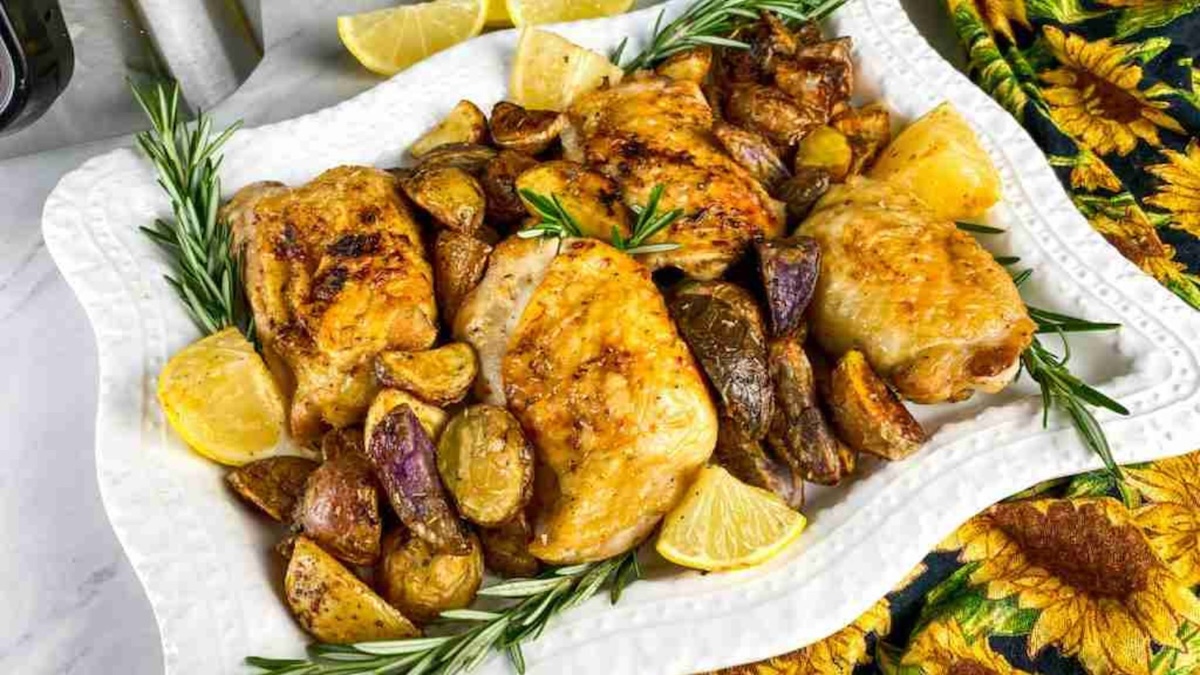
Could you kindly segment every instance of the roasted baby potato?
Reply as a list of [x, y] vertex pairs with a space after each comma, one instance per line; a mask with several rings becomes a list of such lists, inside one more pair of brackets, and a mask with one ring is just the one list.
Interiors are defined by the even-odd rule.
[[[610, 241], [614, 228], [624, 236], [630, 236], [629, 215], [621, 200], [620, 186], [609, 178], [580, 164], [563, 160], [542, 163], [521, 174], [516, 184], [519, 191], [527, 190], [545, 197], [556, 196], [566, 211], [574, 217], [584, 235]], [[526, 205], [531, 215], [537, 216], [537, 210], [526, 199]]]
[[833, 372], [830, 383], [831, 396], [829, 400], [833, 421], [841, 437], [853, 449], [882, 457], [892, 461], [903, 459], [918, 451], [927, 439], [924, 430], [907, 409], [870, 366], [861, 351], [851, 350], [842, 357]]
[[772, 449], [806, 480], [823, 485], [836, 485], [853, 470], [853, 454], [834, 434], [818, 405], [812, 368], [800, 343], [791, 337], [772, 340], [769, 349], [769, 359], [771, 374], [775, 384], [776, 412], [767, 438]]
[[673, 293], [668, 306], [681, 335], [690, 347], [720, 398], [726, 415], [739, 425], [750, 438], [759, 439], [766, 435], [774, 410], [774, 401], [771, 380], [767, 364], [766, 339], [761, 312], [753, 297], [745, 290], [729, 282], [713, 281], [709, 282], [686, 282]]
[[797, 27], [793, 33], [799, 46], [804, 47], [815, 45], [823, 41], [823, 34], [819, 23], [815, 21], [809, 20]]
[[750, 53], [765, 73], [773, 73], [778, 63], [782, 60], [787, 60], [795, 55], [799, 47], [796, 38], [777, 16], [769, 12], [763, 12], [750, 37]]
[[813, 238], [797, 236], [789, 239], [759, 241], [754, 244], [758, 255], [760, 274], [765, 291], [772, 337], [780, 337], [793, 334], [803, 324], [803, 315], [813, 297], [820, 271], [820, 247]]
[[806, 168], [820, 168], [828, 174], [832, 182], [839, 183], [844, 182], [850, 172], [854, 159], [854, 151], [848, 138], [839, 131], [829, 126], [822, 126], [817, 128], [800, 142], [795, 159], [797, 173]]
[[320, 465], [316, 462], [302, 457], [283, 456], [258, 460], [232, 470], [226, 476], [227, 483], [242, 499], [256, 506], [276, 521], [283, 522], [290, 518], [293, 509], [304, 489], [305, 483], [311, 473]]
[[446, 324], [451, 325], [465, 297], [478, 285], [486, 270], [492, 247], [475, 236], [449, 230], [440, 230], [435, 238], [433, 260], [435, 288], [440, 312]]
[[486, 207], [486, 199], [479, 181], [463, 169], [451, 166], [418, 168], [409, 178], [402, 181], [402, 187], [409, 198], [427, 212], [442, 226], [468, 234], [476, 232], [482, 224]]
[[505, 577], [530, 578], [539, 573], [542, 564], [529, 552], [529, 544], [532, 538], [532, 531], [524, 512], [519, 512], [515, 517], [494, 528], [480, 528], [480, 537], [487, 569]]
[[[461, 169], [474, 176], [481, 175], [488, 163], [497, 156], [498, 151], [486, 145], [463, 143], [456, 143], [437, 147], [422, 157], [418, 167], [428, 169], [450, 167]], [[398, 178], [405, 179], [411, 176], [415, 169], [411, 169], [404, 173], [396, 174]]]
[[326, 434], [339, 436], [339, 449], [308, 477], [302, 497], [296, 506], [293, 525], [300, 532], [337, 558], [351, 564], [372, 565], [379, 559], [382, 524], [377, 483], [363, 453], [360, 433], [348, 429], [331, 431]]
[[419, 159], [436, 148], [451, 144], [478, 144], [486, 139], [488, 129], [487, 120], [483, 112], [470, 101], [462, 100], [452, 110], [442, 122], [414, 142], [409, 149], [412, 156]]
[[847, 36], [800, 48], [792, 59], [780, 59], [772, 70], [776, 85], [790, 96], [804, 109], [821, 112], [824, 122], [841, 110], [849, 101], [853, 88], [854, 69], [851, 54], [851, 40]]
[[774, 195], [781, 184], [789, 178], [790, 174], [774, 146], [763, 136], [756, 132], [740, 128], [730, 124], [719, 122], [713, 125], [712, 132], [725, 151], [739, 164], [748, 170], [754, 178], [760, 182], [768, 192]]
[[853, 157], [849, 173], [853, 175], [860, 174], [873, 162], [881, 150], [891, 139], [890, 113], [880, 105], [871, 105], [860, 109], [848, 109], [830, 122], [830, 126], [839, 131], [848, 139], [853, 151]]
[[786, 205], [789, 223], [794, 226], [799, 225], [809, 214], [817, 202], [829, 189], [831, 182], [829, 172], [819, 167], [800, 166], [794, 175], [778, 186], [775, 196], [783, 201]]
[[461, 401], [470, 389], [478, 372], [478, 363], [473, 349], [466, 343], [453, 343], [434, 349], [417, 352], [384, 352], [378, 355], [375, 362], [376, 377], [384, 387], [408, 391], [429, 404], [443, 406]]
[[521, 174], [537, 165], [537, 160], [520, 152], [505, 150], [486, 164], [481, 180], [487, 201], [487, 216], [490, 222], [507, 225], [518, 222], [529, 214], [517, 191], [516, 181]]
[[440, 438], [437, 447], [437, 462], [439, 473], [463, 517], [482, 527], [496, 527], [516, 516], [525, 506], [531, 495], [533, 476], [533, 450], [524, 435], [517, 420], [504, 408], [476, 404], [451, 419]]
[[473, 601], [482, 581], [484, 562], [479, 541], [473, 533], [468, 536], [469, 551], [462, 555], [436, 552], [426, 541], [399, 530], [389, 534], [384, 543], [384, 557], [378, 571], [377, 585], [383, 597], [403, 614], [419, 624], [431, 622], [443, 611], [465, 608]]
[[467, 529], [451, 506], [438, 474], [433, 443], [416, 416], [408, 406], [402, 405], [386, 414], [374, 427], [368, 440], [367, 455], [390, 503], [403, 524], [415, 535], [429, 543], [436, 551], [461, 555], [470, 551]]
[[490, 123], [492, 138], [495, 144], [502, 148], [517, 151], [529, 155], [537, 155], [549, 149], [558, 139], [566, 124], [566, 117], [559, 112], [551, 111], [529, 110], [510, 102], [500, 101], [493, 109]]
[[285, 578], [285, 594], [288, 604], [301, 627], [323, 643], [344, 644], [368, 641], [393, 640], [417, 636], [420, 632], [406, 617], [376, 594], [364, 583], [310, 539], [302, 536], [295, 539]]
[[803, 479], [794, 474], [790, 466], [769, 454], [759, 441], [744, 434], [738, 424], [724, 417], [720, 422], [718, 439], [713, 459], [737, 478], [746, 483], [769, 491], [777, 495], [795, 509], [799, 509], [804, 503]]
[[738, 82], [730, 87], [725, 106], [725, 112], [728, 120], [740, 127], [758, 131], [780, 147], [793, 147], [814, 129], [825, 123], [825, 116], [799, 106], [789, 95], [777, 88], [751, 83]]
[[678, 81], [687, 81], [701, 84], [706, 80], [713, 64], [713, 51], [711, 47], [702, 46], [679, 52], [669, 57], [656, 68], [657, 74]]
[[981, 216], [1000, 200], [1001, 182], [993, 163], [971, 128], [951, 104], [945, 103], [903, 130], [883, 152], [868, 173], [869, 177], [885, 180], [909, 190], [923, 201], [941, 218], [951, 220], [965, 220]]
[[370, 439], [377, 424], [390, 412], [402, 406], [408, 406], [416, 416], [426, 434], [432, 439], [438, 439], [448, 419], [447, 413], [440, 408], [427, 404], [407, 392], [394, 389], [384, 389], [377, 395], [369, 409], [365, 423], [363, 438]]

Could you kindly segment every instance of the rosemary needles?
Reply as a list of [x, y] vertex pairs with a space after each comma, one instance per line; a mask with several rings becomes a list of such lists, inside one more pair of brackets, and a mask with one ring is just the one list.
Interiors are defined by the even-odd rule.
[[152, 128], [137, 135], [136, 144], [155, 166], [159, 183], [170, 198], [174, 220], [157, 219], [152, 227], [143, 227], [142, 231], [160, 246], [170, 258], [173, 272], [165, 278], [178, 295], [190, 317], [202, 332], [209, 335], [229, 326], [237, 326], [253, 343], [254, 339], [253, 319], [248, 309], [240, 276], [240, 261], [231, 248], [232, 236], [230, 228], [219, 220], [220, 186], [218, 171], [221, 162], [220, 149], [240, 124], [235, 124], [214, 136], [211, 118], [201, 113], [190, 127], [180, 116], [178, 86], [172, 83], [169, 87], [160, 84], [144, 92], [131, 85], [134, 96], [148, 117]]
[[[659, 209], [664, 188], [661, 184], [654, 187], [645, 206], [631, 208], [637, 218], [633, 226], [631, 236], [625, 237], [615, 225], [612, 230], [612, 246], [631, 255], [658, 253], [678, 249], [681, 245], [668, 242], [653, 244], [645, 243], [651, 238], [674, 223], [683, 213], [682, 208], [660, 213]], [[536, 224], [517, 233], [520, 238], [537, 238], [542, 237], [563, 238], [584, 236], [578, 221], [568, 212], [556, 195], [546, 196], [527, 189], [519, 191], [521, 195], [534, 209], [541, 220]]]
[[449, 675], [471, 671], [494, 651], [503, 651], [519, 674], [526, 671], [521, 645], [538, 637], [553, 617], [584, 602], [607, 586], [612, 604], [618, 602], [623, 590], [641, 576], [635, 550], [604, 561], [551, 569], [532, 579], [511, 580], [479, 590], [479, 595], [505, 604], [504, 608], [488, 611], [468, 609], [442, 612], [440, 625], [451, 630], [450, 634], [393, 641], [338, 645], [319, 644], [309, 647], [309, 659], [273, 659], [248, 657], [246, 663], [272, 675], [316, 675], [385, 673], [401, 675]]

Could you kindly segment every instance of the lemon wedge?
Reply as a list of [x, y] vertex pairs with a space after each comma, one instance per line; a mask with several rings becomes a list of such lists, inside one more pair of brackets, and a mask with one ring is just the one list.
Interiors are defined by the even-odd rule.
[[488, 0], [435, 0], [424, 3], [397, 7], [339, 17], [337, 23], [339, 37], [345, 46], [363, 66], [378, 74], [390, 76], [431, 55], [477, 35], [482, 31], [488, 14]]
[[159, 375], [157, 394], [170, 425], [193, 450], [204, 457], [226, 465], [239, 466], [273, 454], [283, 432], [285, 414], [283, 397], [262, 359], [247, 339], [236, 328], [228, 328], [185, 347], [168, 361]]
[[518, 104], [531, 110], [564, 110], [580, 95], [606, 84], [614, 84], [620, 81], [624, 74], [623, 70], [609, 61], [607, 57], [579, 46], [553, 33], [527, 28], [521, 34], [510, 80], [510, 97]]
[[806, 525], [805, 518], [772, 493], [740, 482], [720, 466], [708, 466], [702, 470], [681, 503], [665, 517], [655, 548], [667, 560], [686, 567], [710, 571], [732, 570], [758, 565], [773, 557], [798, 538]]
[[505, 0], [488, 0], [486, 26], [493, 27], [504, 27], [513, 25], [512, 19], [510, 18]]
[[611, 16], [628, 11], [634, 5], [634, 0], [507, 0], [507, 12], [516, 26], [525, 26], [572, 21]]

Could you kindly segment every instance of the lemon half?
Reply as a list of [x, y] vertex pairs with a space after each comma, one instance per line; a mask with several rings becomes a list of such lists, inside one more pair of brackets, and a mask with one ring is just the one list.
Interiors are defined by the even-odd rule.
[[708, 466], [702, 470], [681, 503], [665, 517], [656, 545], [657, 551], [667, 560], [686, 567], [710, 571], [730, 570], [755, 566], [772, 558], [797, 539], [807, 524], [804, 516], [793, 510], [781, 499], [768, 491], [742, 483], [720, 466]]
[[403, 6], [339, 17], [337, 23], [339, 37], [345, 46], [363, 66], [378, 74], [390, 76], [431, 55], [477, 35], [482, 31], [488, 16], [488, 0], [435, 0], [421, 4]]
[[628, 11], [634, 5], [634, 0], [506, 0], [508, 14], [516, 26], [525, 26], [573, 21], [611, 16]]

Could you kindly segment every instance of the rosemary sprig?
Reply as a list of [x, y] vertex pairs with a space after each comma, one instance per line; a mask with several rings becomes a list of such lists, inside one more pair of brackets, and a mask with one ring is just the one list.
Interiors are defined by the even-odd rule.
[[241, 123], [236, 123], [214, 137], [211, 118], [201, 113], [190, 127], [180, 116], [178, 85], [157, 85], [147, 91], [140, 90], [131, 84], [133, 95], [148, 117], [152, 128], [135, 136], [137, 145], [155, 166], [160, 185], [170, 198], [174, 217], [172, 221], [156, 219], [153, 227], [141, 227], [142, 231], [165, 251], [170, 258], [174, 273], [165, 278], [177, 293], [190, 317], [201, 331], [209, 335], [229, 326], [237, 326], [252, 342], [254, 338], [253, 319], [248, 309], [240, 275], [241, 260], [231, 248], [232, 233], [226, 223], [219, 222], [220, 186], [218, 171], [221, 161], [220, 149]]
[[618, 249], [632, 255], [666, 252], [680, 248], [679, 244], [669, 242], [647, 245], [646, 241], [675, 222], [683, 213], [682, 208], [659, 214], [659, 206], [664, 189], [664, 185], [658, 184], [652, 190], [647, 204], [643, 207], [633, 206], [632, 209], [637, 217], [631, 236], [627, 239], [623, 237], [618, 229], [614, 226], [612, 236], [612, 244]]
[[610, 601], [615, 604], [626, 587], [641, 577], [635, 550], [623, 555], [603, 561], [548, 570], [535, 578], [511, 580], [481, 590], [478, 595], [508, 604], [494, 611], [462, 610], [442, 612], [440, 624], [452, 630], [451, 634], [402, 640], [341, 645], [317, 644], [309, 647], [309, 659], [274, 659], [248, 656], [246, 663], [272, 675], [343, 675], [385, 673], [399, 675], [447, 675], [470, 672], [494, 651], [504, 651], [519, 674], [526, 672], [521, 644], [537, 639], [551, 619], [559, 613], [579, 605], [607, 586], [610, 592]]
[[[658, 212], [664, 188], [660, 183], [652, 189], [649, 200], [644, 207], [635, 206], [631, 209], [637, 217], [631, 235], [626, 239], [614, 225], [611, 242], [614, 247], [631, 255], [636, 255], [669, 251], [680, 248], [679, 244], [667, 242], [656, 244], [645, 244], [651, 237], [668, 227], [682, 215], [682, 208], [663, 213]], [[521, 196], [532, 205], [540, 218], [539, 224], [517, 232], [520, 238], [536, 238], [543, 237], [560, 238], [584, 236], [578, 222], [563, 206], [557, 195], [553, 194], [547, 196], [525, 189], [520, 191]]]
[[[667, 26], [662, 25], [664, 14], [660, 13], [655, 23], [650, 45], [622, 67], [628, 72], [651, 67], [677, 53], [701, 46], [711, 46], [738, 49], [748, 49], [749, 45], [733, 36], [739, 27], [758, 20], [761, 12], [771, 12], [785, 20], [799, 22], [822, 19], [842, 5], [846, 0], [698, 0]], [[611, 55], [618, 64], [625, 47], [624, 41]]]
[[1007, 231], [1003, 229], [981, 224], [962, 222], [955, 223], [959, 230], [976, 234], [995, 235], [1005, 234]]

